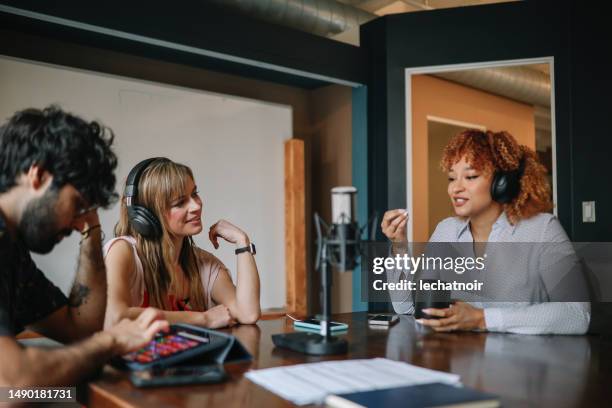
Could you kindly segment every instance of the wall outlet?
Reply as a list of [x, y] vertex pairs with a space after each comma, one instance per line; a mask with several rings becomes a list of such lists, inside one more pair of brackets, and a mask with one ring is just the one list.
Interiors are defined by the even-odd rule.
[[582, 204], [582, 215], [583, 223], [593, 223], [596, 221], [595, 210], [595, 201], [583, 201]]

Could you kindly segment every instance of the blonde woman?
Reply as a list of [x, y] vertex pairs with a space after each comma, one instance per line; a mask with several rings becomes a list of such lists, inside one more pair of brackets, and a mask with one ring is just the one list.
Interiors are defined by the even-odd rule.
[[164, 318], [171, 323], [185, 323], [212, 328], [230, 326], [236, 323], [254, 324], [260, 317], [260, 285], [253, 247], [246, 232], [222, 219], [209, 228], [209, 237], [215, 248], [219, 247], [218, 238], [236, 246], [237, 278], [235, 286], [225, 265], [213, 255], [195, 245], [192, 236], [202, 232], [202, 201], [198, 193], [191, 169], [166, 158], [156, 158], [143, 161], [134, 167], [127, 178], [125, 193], [121, 202], [120, 219], [115, 229], [115, 238], [106, 244], [104, 250], [108, 281], [108, 299], [105, 325], [109, 326], [125, 317], [135, 318], [149, 305], [163, 310]]

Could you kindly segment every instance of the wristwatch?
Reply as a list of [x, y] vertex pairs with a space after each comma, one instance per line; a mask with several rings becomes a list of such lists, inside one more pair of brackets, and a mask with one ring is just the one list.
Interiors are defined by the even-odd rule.
[[235, 250], [235, 254], [237, 255], [244, 252], [249, 252], [253, 255], [257, 254], [256, 253], [256, 249], [254, 243], [251, 242], [248, 246], [244, 247], [238, 248]]

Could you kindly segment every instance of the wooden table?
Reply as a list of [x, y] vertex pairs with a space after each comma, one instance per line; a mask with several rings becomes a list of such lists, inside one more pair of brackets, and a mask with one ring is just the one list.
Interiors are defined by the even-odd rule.
[[292, 404], [248, 381], [243, 375], [247, 370], [335, 359], [384, 357], [430, 368], [459, 374], [463, 383], [467, 386], [501, 396], [503, 406], [543, 406], [568, 407], [579, 406], [592, 407], [609, 406], [612, 395], [612, 341], [592, 336], [536, 336], [484, 333], [458, 333], [448, 334], [426, 333], [414, 323], [413, 317], [403, 316], [398, 324], [389, 329], [373, 329], [368, 327], [366, 313], [334, 315], [334, 320], [345, 322], [350, 326], [347, 336], [349, 343], [349, 355], [322, 358], [302, 355], [291, 351], [275, 348], [271, 340], [271, 334], [292, 331], [292, 324], [285, 318], [260, 322], [256, 325], [236, 327], [230, 330], [255, 357], [251, 362], [230, 364], [225, 367], [231, 378], [223, 384], [162, 388], [145, 390], [133, 387], [124, 373], [107, 366], [100, 378], [89, 384], [87, 405], [94, 407], [127, 406], [156, 407], [178, 406], [183, 407], [286, 407]]

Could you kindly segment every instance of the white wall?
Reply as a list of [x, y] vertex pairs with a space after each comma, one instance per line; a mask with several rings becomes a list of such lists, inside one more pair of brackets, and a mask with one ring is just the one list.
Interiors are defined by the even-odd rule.
[[[3, 123], [13, 112], [28, 107], [40, 108], [54, 103], [89, 120], [99, 120], [114, 130], [116, 137], [114, 147], [119, 159], [117, 191], [121, 191], [128, 172], [135, 163], [147, 157], [164, 156], [191, 166], [204, 203], [204, 232], [195, 238], [198, 245], [218, 256], [235, 275], [235, 258], [231, 244], [225, 244], [215, 251], [207, 237], [208, 226], [223, 217], [246, 231], [257, 246], [257, 259], [262, 285], [262, 308], [283, 307], [285, 298], [284, 247], [284, 190], [283, 141], [291, 137], [291, 107], [182, 88], [0, 57], [0, 117]], [[79, 238], [74, 234], [45, 256], [34, 256], [35, 262], [63, 291], [68, 291], [74, 277]], [[118, 206], [99, 212], [107, 239], [111, 238], [113, 227], [118, 218]]]

